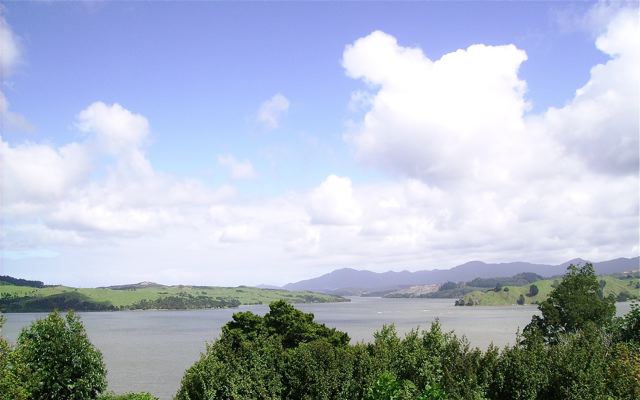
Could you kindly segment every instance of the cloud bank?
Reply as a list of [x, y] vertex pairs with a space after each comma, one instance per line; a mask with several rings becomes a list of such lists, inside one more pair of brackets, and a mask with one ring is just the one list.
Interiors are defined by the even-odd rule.
[[[526, 84], [519, 76], [519, 69], [527, 59], [526, 51], [509, 44], [498, 46], [476, 44], [432, 60], [420, 48], [402, 46], [391, 34], [376, 31], [346, 46], [341, 61], [347, 76], [364, 84], [352, 96], [352, 107], [364, 115], [344, 137], [359, 161], [390, 174], [391, 180], [366, 184], [327, 171], [327, 178], [310, 187], [267, 198], [245, 198], [232, 185], [214, 186], [197, 179], [178, 177], [155, 169], [144, 151], [154, 130], [147, 118], [118, 104], [92, 103], [78, 113], [74, 122], [83, 139], [60, 146], [31, 142], [15, 144], [0, 140], [4, 226], [2, 243], [7, 272], [41, 277], [51, 270], [67, 282], [102, 284], [151, 279], [171, 283], [252, 284], [300, 279], [343, 265], [376, 269], [446, 267], [469, 260], [561, 262], [577, 256], [597, 260], [638, 254], [639, 181], [638, 177], [639, 31], [636, 10], [618, 9], [601, 28], [594, 45], [611, 59], [592, 68], [590, 78], [568, 103], [535, 115], [529, 112]], [[261, 105], [256, 119], [267, 129], [278, 128], [290, 102], [279, 93]], [[211, 162], [234, 179], [258, 178], [251, 162], [223, 154]]]

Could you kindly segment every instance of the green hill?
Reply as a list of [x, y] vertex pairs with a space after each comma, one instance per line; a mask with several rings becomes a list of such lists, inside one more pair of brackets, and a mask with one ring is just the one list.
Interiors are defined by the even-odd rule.
[[154, 309], [197, 309], [234, 307], [245, 304], [266, 304], [276, 300], [282, 299], [292, 303], [312, 303], [349, 301], [343, 297], [306, 291], [294, 292], [282, 290], [262, 289], [242, 286], [236, 287], [186, 286], [183, 285], [169, 286], [147, 283], [100, 288], [77, 288], [62, 286], [51, 286], [41, 287], [19, 286], [2, 282], [0, 286], [0, 312], [44, 312], [56, 309], [63, 310], [72, 309], [79, 311]]
[[[519, 286], [511, 285], [505, 285], [498, 290], [494, 289], [480, 290], [476, 290], [465, 295], [456, 301], [456, 305], [472, 305], [491, 306], [514, 305], [519, 304], [518, 300], [522, 297], [524, 300], [523, 304], [536, 304], [546, 299], [549, 295], [555, 285], [559, 282], [561, 278], [556, 279], [542, 279], [529, 284]], [[597, 279], [604, 283], [604, 295], [607, 296], [611, 294], [619, 301], [623, 301], [640, 298], [640, 277], [637, 273], [632, 275], [628, 274], [620, 274], [616, 276], [601, 276]], [[530, 289], [531, 285], [535, 285], [538, 290], [537, 294], [531, 296]]]

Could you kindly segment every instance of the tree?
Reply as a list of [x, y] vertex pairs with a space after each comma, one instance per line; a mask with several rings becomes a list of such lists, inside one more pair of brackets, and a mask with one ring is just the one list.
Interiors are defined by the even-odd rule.
[[524, 305], [525, 303], [525, 299], [523, 295], [521, 293], [519, 297], [517, 300], [517, 304], [520, 305]]
[[111, 393], [107, 393], [100, 396], [98, 400], [158, 400], [156, 397], [146, 392], [140, 393], [129, 393], [118, 395]]
[[458, 287], [457, 283], [451, 281], [447, 281], [440, 286], [438, 290], [441, 291], [456, 289]]
[[630, 312], [623, 316], [615, 318], [612, 328], [614, 339], [619, 342], [625, 342], [634, 344], [640, 347], [640, 302], [637, 301], [632, 303]]
[[525, 332], [538, 328], [547, 341], [554, 342], [559, 334], [575, 332], [584, 328], [589, 324], [594, 324], [599, 327], [603, 327], [611, 322], [615, 314], [615, 299], [611, 296], [603, 298], [599, 295], [600, 288], [592, 263], [587, 263], [583, 266], [579, 267], [572, 264], [567, 268], [567, 272], [562, 280], [546, 299], [538, 307], [542, 315], [533, 317], [531, 323], [525, 328]]
[[336, 345], [347, 345], [350, 339], [348, 335], [333, 328], [329, 328], [322, 324], [314, 322], [314, 315], [311, 313], [304, 313], [296, 309], [290, 304], [283, 300], [279, 300], [271, 303], [269, 312], [264, 316], [263, 321], [265, 327], [270, 335], [276, 335], [282, 338], [283, 347], [287, 348], [296, 347], [301, 343], [308, 342], [318, 339], [323, 338]]
[[106, 387], [106, 372], [101, 353], [90, 343], [79, 317], [71, 311], [63, 318], [58, 312], [53, 312], [46, 318], [35, 322], [20, 333], [11, 361], [17, 368], [17, 377], [29, 394], [28, 398], [32, 400], [80, 400], [95, 399]]
[[599, 291], [598, 293], [601, 298], [605, 297], [604, 296], [604, 289], [606, 285], [606, 281], [604, 279], [600, 279], [602, 280], [599, 280]]
[[538, 287], [534, 284], [531, 284], [529, 288], [529, 294], [528, 292], [529, 297], [531, 297], [536, 296], [539, 292], [539, 291]]

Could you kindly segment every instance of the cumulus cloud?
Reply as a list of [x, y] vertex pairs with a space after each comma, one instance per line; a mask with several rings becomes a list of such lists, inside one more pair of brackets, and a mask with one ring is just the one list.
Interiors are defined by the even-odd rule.
[[590, 80], [581, 88], [576, 91], [575, 98], [563, 108], [551, 108], [540, 119], [533, 119], [532, 124], [541, 129], [546, 129], [563, 145], [566, 152], [580, 157], [589, 167], [601, 172], [616, 174], [637, 174], [639, 170], [639, 146], [638, 137], [640, 131], [638, 109], [640, 102], [640, 25], [636, 9], [621, 9], [607, 25], [605, 31], [596, 39], [596, 47], [611, 58], [608, 62], [592, 67]]
[[233, 155], [227, 154], [218, 157], [218, 164], [228, 170], [232, 178], [237, 179], [248, 179], [255, 178], [257, 175], [255, 171], [251, 162], [247, 160], [239, 161]]
[[363, 199], [359, 233], [362, 241], [372, 241], [389, 256], [401, 248], [405, 256], [419, 258], [425, 249], [446, 258], [448, 252], [461, 252], [484, 259], [535, 259], [541, 254], [573, 256], [580, 254], [599, 260], [606, 254], [637, 255], [639, 203], [637, 193], [640, 188], [638, 177], [639, 59], [640, 54], [637, 9], [616, 8], [596, 39], [596, 47], [612, 58], [608, 62], [592, 68], [590, 81], [577, 91], [575, 98], [563, 107], [550, 109], [538, 115], [527, 115], [526, 83], [518, 77], [518, 70], [527, 57], [525, 52], [512, 45], [497, 46], [475, 45], [446, 54], [437, 60], [431, 60], [418, 48], [402, 47], [392, 35], [376, 31], [346, 47], [342, 59], [346, 74], [352, 78], [362, 80], [373, 97], [361, 120], [345, 135], [360, 160], [405, 177], [408, 186], [394, 185], [374, 190], [354, 187], [354, 198]]
[[309, 210], [311, 215], [311, 221], [315, 224], [340, 225], [347, 225], [354, 224], [360, 216], [360, 211], [353, 194], [352, 184], [350, 178], [330, 175], [316, 188], [312, 192], [310, 196]]
[[[0, 13], [0, 81], [4, 84], [21, 60], [21, 53], [18, 39], [2, 15]], [[12, 131], [33, 132], [35, 128], [24, 116], [9, 109], [9, 102], [1, 89], [0, 92], [0, 125], [4, 131]]]
[[[346, 136], [362, 161], [411, 177], [442, 186], [467, 180], [481, 181], [485, 184], [496, 185], [562, 172], [566, 174], [579, 173], [585, 168], [600, 172], [620, 174], [638, 174], [638, 113], [640, 78], [640, 32], [636, 9], [615, 8], [615, 12], [596, 40], [596, 47], [611, 58], [608, 62], [592, 68], [590, 81], [576, 91], [576, 97], [564, 107], [550, 109], [541, 115], [527, 116], [526, 83], [518, 77], [518, 69], [527, 58], [526, 53], [512, 45], [497, 46], [475, 45], [446, 54], [433, 62], [420, 49], [400, 46], [393, 36], [377, 31], [346, 46], [342, 62], [348, 76], [363, 80], [374, 93], [370, 106], [361, 122]], [[611, 15], [599, 10], [598, 15]], [[359, 91], [351, 97], [360, 98]]]
[[75, 125], [80, 131], [89, 135], [90, 139], [96, 146], [97, 150], [116, 157], [119, 162], [118, 167], [123, 170], [140, 174], [151, 174], [151, 167], [142, 150], [142, 146], [149, 133], [149, 125], [147, 119], [140, 115], [133, 113], [116, 103], [109, 105], [102, 102], [95, 102], [77, 115]]
[[[76, 127], [86, 134], [85, 140], [57, 147], [41, 143], [26, 143], [15, 146], [0, 141], [0, 156], [3, 161], [3, 215], [23, 225], [32, 225], [36, 219], [49, 230], [73, 232], [77, 235], [66, 235], [75, 242], [78, 236], [84, 239], [157, 234], [167, 227], [185, 225], [195, 213], [204, 214], [210, 205], [233, 197], [235, 191], [228, 187], [210, 188], [195, 179], [180, 179], [155, 171], [145, 156], [142, 146], [149, 133], [148, 121], [142, 116], [131, 112], [120, 105], [95, 102], [79, 113], [76, 119]], [[102, 180], [88, 179], [96, 174], [105, 176]], [[103, 154], [110, 156], [106, 165], [102, 165]]]
[[[237, 195], [233, 186], [211, 187], [198, 180], [172, 176], [154, 169], [144, 152], [151, 131], [148, 119], [117, 104], [93, 103], [76, 116], [76, 127], [86, 134], [81, 141], [56, 147], [45, 143], [0, 144], [3, 176], [3, 250], [19, 252], [20, 259], [5, 262], [15, 271], [36, 268], [64, 281], [103, 284], [114, 281], [159, 280], [169, 283], [254, 284], [266, 282], [281, 283], [323, 273], [340, 265], [375, 269], [449, 267], [469, 260], [559, 262], [575, 257], [601, 260], [638, 254], [639, 179], [637, 173], [638, 94], [637, 23], [624, 8], [616, 11], [597, 35], [596, 45], [612, 59], [593, 68], [589, 80], [569, 103], [533, 116], [527, 113], [526, 83], [517, 75], [527, 53], [513, 46], [473, 45], [432, 60], [419, 49], [403, 46], [391, 35], [376, 31], [346, 47], [342, 62], [348, 75], [365, 83], [352, 97], [352, 111], [364, 114], [347, 136], [359, 159], [397, 175], [388, 181], [364, 184], [345, 176], [329, 175], [309, 190], [256, 199]], [[251, 162], [223, 154], [217, 160], [235, 179], [256, 175]], [[265, 126], [276, 128], [289, 103], [281, 100], [279, 117], [264, 117]], [[51, 246], [60, 257], [22, 260]]]
[[265, 129], [272, 130], [279, 127], [282, 119], [289, 109], [290, 103], [288, 99], [282, 94], [278, 93], [261, 104], [258, 110], [257, 116], [257, 120]]
[[149, 128], [148, 121], [143, 116], [130, 112], [117, 103], [110, 105], [100, 102], [94, 102], [89, 106], [78, 114], [76, 124], [79, 130], [86, 133], [93, 133], [106, 151], [116, 154], [130, 149], [139, 147], [148, 134]]
[[5, 16], [0, 15], [0, 76], [5, 77], [11, 74], [14, 68], [19, 62], [21, 53], [19, 48], [18, 39], [14, 34], [4, 17]]
[[22, 115], [11, 110], [10, 111], [9, 103], [4, 94], [0, 90], [0, 119], [2, 119], [2, 128], [8, 131], [15, 131], [31, 133], [36, 131], [35, 126]]
[[359, 159], [394, 170], [408, 176], [439, 182], [475, 173], [480, 174], [503, 168], [513, 158], [512, 150], [523, 138], [523, 114], [528, 107], [524, 97], [526, 83], [518, 78], [518, 68], [527, 58], [526, 53], [512, 45], [498, 46], [475, 45], [447, 54], [435, 62], [425, 56], [420, 49], [401, 47], [391, 35], [377, 31], [346, 47], [343, 57], [343, 66], [350, 77], [362, 80], [376, 90], [371, 106], [357, 130], [347, 137], [354, 144]]
[[238, 225], [232, 225], [224, 227], [220, 237], [220, 242], [244, 242], [259, 239], [259, 231], [257, 227], [245, 224], [240, 224]]
[[26, 143], [13, 147], [0, 139], [0, 159], [2, 159], [2, 188], [5, 205], [35, 201], [40, 202], [53, 200], [62, 197], [78, 184], [86, 179], [91, 161], [84, 146], [77, 143], [73, 143], [57, 148], [44, 144]]

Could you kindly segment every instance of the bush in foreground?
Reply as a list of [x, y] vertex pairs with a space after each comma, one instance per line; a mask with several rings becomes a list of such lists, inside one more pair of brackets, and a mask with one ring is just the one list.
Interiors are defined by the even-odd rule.
[[104, 394], [99, 397], [98, 400], [158, 400], [158, 398], [146, 392], [140, 393], [129, 393], [118, 395], [111, 393]]
[[44, 319], [36, 321], [29, 327], [24, 329], [19, 336], [15, 349], [9, 352], [3, 370], [0, 374], [10, 390], [20, 399], [24, 394], [28, 400], [82, 400], [95, 399], [106, 387], [106, 371], [101, 354], [89, 341], [80, 319], [71, 311], [64, 317], [55, 311]]
[[540, 305], [542, 316], [536, 316], [514, 345], [501, 350], [491, 345], [486, 351], [471, 347], [466, 339], [443, 331], [436, 320], [426, 332], [415, 330], [400, 338], [393, 326], [385, 326], [375, 334], [373, 343], [349, 345], [347, 335], [313, 321], [313, 315], [303, 313], [284, 302], [273, 303], [269, 312], [263, 317], [248, 312], [236, 313], [232, 321], [223, 328], [221, 338], [207, 346], [206, 352], [184, 375], [176, 400], [246, 399], [427, 400], [447, 399], [452, 400], [556, 400], [607, 399], [630, 400], [640, 398], [640, 344], [638, 340], [640, 309], [636, 304], [624, 318], [613, 318], [611, 299], [598, 296], [599, 285], [590, 265], [581, 268], [570, 266], [567, 274], [550, 295], [549, 300]]

